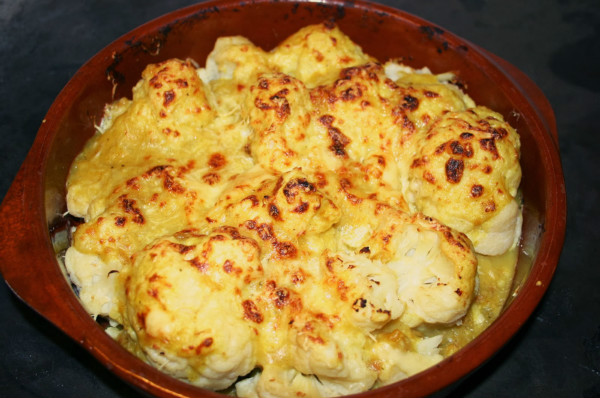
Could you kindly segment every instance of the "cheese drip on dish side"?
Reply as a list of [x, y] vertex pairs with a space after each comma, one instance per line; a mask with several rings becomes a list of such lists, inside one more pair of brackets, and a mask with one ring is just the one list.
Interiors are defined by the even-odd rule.
[[194, 61], [174, 59], [147, 66], [130, 99], [124, 98], [107, 105], [101, 125], [72, 166], [67, 183], [69, 213], [84, 220], [75, 230], [65, 257], [66, 270], [89, 314], [112, 321], [107, 331], [138, 356], [172, 376], [198, 386], [246, 397], [338, 396], [360, 392], [405, 378], [432, 366], [476, 336], [499, 314], [511, 283], [521, 229], [519, 136], [500, 114], [477, 104], [451, 82], [451, 74], [433, 75], [427, 68], [416, 70], [392, 60], [381, 65], [333, 25], [306, 26], [268, 53], [240, 36], [219, 38], [202, 69]]

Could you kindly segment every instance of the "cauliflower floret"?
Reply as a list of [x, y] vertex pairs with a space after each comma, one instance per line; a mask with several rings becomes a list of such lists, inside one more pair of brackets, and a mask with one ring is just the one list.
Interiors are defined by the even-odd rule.
[[120, 323], [122, 319], [121, 313], [124, 305], [124, 294], [119, 288], [123, 282], [119, 280], [122, 267], [121, 263], [117, 261], [104, 262], [98, 255], [82, 253], [73, 246], [70, 246], [65, 253], [65, 266], [71, 281], [77, 287], [79, 299], [86, 305], [86, 309], [93, 317], [102, 316], [108, 317]]
[[323, 233], [331, 228], [340, 219], [340, 212], [336, 205], [325, 195], [317, 189], [312, 179], [297, 169], [277, 176], [266, 172], [260, 168], [253, 173], [248, 173], [233, 181], [232, 188], [224, 191], [220, 199], [208, 215], [210, 219], [222, 222], [241, 225], [251, 233], [257, 233], [259, 243], [267, 248], [272, 246], [272, 240], [276, 236], [287, 241], [305, 238]]
[[246, 83], [254, 80], [257, 74], [264, 70], [268, 70], [267, 63], [267, 54], [245, 37], [237, 36], [231, 36], [218, 38], [213, 49], [207, 58], [205, 68], [200, 68], [197, 72], [200, 78], [207, 84], [220, 80], [233, 80], [240, 83]]
[[417, 344], [417, 351], [404, 350], [403, 347], [386, 340], [380, 342], [373, 347], [373, 353], [378, 361], [378, 366], [382, 369], [379, 373], [379, 379], [382, 384], [389, 384], [405, 378], [424, 370], [440, 362], [443, 358], [437, 347], [441, 341], [441, 336], [436, 336], [429, 338], [422, 338]]
[[452, 323], [464, 316], [470, 305], [474, 296], [477, 262], [471, 243], [466, 236], [421, 213], [409, 214], [376, 200], [362, 196], [341, 177], [335, 184], [336, 176], [327, 176], [330, 182], [324, 190], [340, 208], [343, 215], [336, 227], [343, 239], [347, 225], [358, 226], [361, 230], [373, 232], [367, 237], [360, 238], [361, 246], [356, 251], [368, 255], [368, 259], [379, 261], [392, 270], [397, 278], [399, 298], [407, 305], [401, 319], [415, 327], [422, 322], [435, 323]]
[[317, 314], [313, 315], [307, 311], [297, 317], [289, 334], [290, 356], [293, 368], [306, 375], [316, 375], [322, 385], [322, 396], [348, 395], [369, 389], [377, 379], [377, 371], [369, 366], [369, 357], [365, 349], [370, 343], [370, 338], [357, 328], [349, 324], [347, 320], [336, 318], [337, 315], [326, 316], [326, 319], [333, 323], [333, 327], [321, 320], [324, 316]]
[[69, 174], [67, 182], [67, 205], [70, 213], [78, 217], [90, 218], [90, 207], [94, 201], [101, 201], [111, 194], [117, 185], [147, 169], [150, 165], [167, 164], [173, 153], [185, 153], [185, 149], [197, 141], [199, 131], [213, 120], [215, 115], [208, 102], [205, 86], [197, 75], [195, 65], [190, 61], [173, 59], [156, 64], [149, 65], [142, 73], [142, 78], [133, 89], [133, 102], [107, 108], [111, 122], [107, 123], [106, 130], [95, 135], [78, 156]]
[[285, 172], [294, 168], [309, 165], [311, 157], [322, 158], [322, 156], [311, 154], [322, 137], [318, 137], [308, 131], [311, 119], [310, 115], [311, 103], [309, 93], [302, 81], [288, 75], [278, 73], [276, 74], [263, 74], [253, 83], [248, 92], [243, 109], [243, 118], [248, 121], [250, 127], [254, 133], [251, 139], [250, 147], [252, 155], [256, 162], [266, 169], [275, 172]]
[[246, 91], [240, 88], [248, 87], [255, 82], [258, 74], [271, 71], [268, 62], [267, 53], [252, 43], [246, 38], [239, 36], [230, 36], [217, 39], [215, 46], [207, 58], [205, 68], [198, 69], [197, 73], [204, 83], [211, 88], [209, 99], [214, 108], [218, 110], [220, 115], [227, 115], [238, 114], [241, 109], [240, 105], [246, 96]]
[[398, 283], [397, 293], [401, 301], [407, 305], [401, 321], [413, 327], [423, 322], [449, 324], [465, 316], [474, 296], [477, 262], [470, 243], [465, 235], [452, 230], [433, 219], [418, 213], [410, 216], [401, 212], [388, 208], [380, 211], [379, 224], [371, 237], [364, 245], [369, 248], [371, 258], [380, 260], [395, 273]]
[[403, 319], [408, 324], [413, 324], [419, 319], [429, 323], [452, 323], [460, 319], [465, 315], [474, 296], [475, 278], [477, 261], [470, 248], [470, 244], [464, 235], [455, 232], [433, 221], [417, 219], [414, 224], [406, 226], [402, 233], [392, 238], [395, 251], [394, 258], [387, 265], [395, 271], [400, 282], [398, 293], [402, 300], [407, 303], [407, 313]]
[[246, 312], [243, 302], [235, 292], [246, 286], [242, 279], [251, 280], [260, 276], [259, 249], [254, 241], [234, 233], [232, 238], [228, 230], [217, 230], [208, 236], [200, 236], [188, 231], [155, 242], [137, 255], [125, 283], [127, 295], [127, 311], [126, 328], [132, 331], [149, 361], [175, 377], [188, 380], [198, 386], [214, 389], [222, 389], [231, 385], [237, 378], [250, 372], [256, 365], [256, 335], [250, 323], [245, 321]]
[[495, 216], [487, 220], [478, 227], [472, 230], [467, 234], [473, 243], [476, 250], [480, 253], [488, 255], [496, 255], [504, 253], [509, 249], [517, 245], [520, 238], [523, 219], [522, 210], [517, 201], [512, 199], [508, 204], [501, 209]]
[[[398, 318], [404, 312], [404, 304], [398, 296], [398, 283], [400, 282], [394, 272], [377, 260], [371, 261], [365, 256], [340, 252], [326, 256], [325, 274], [327, 278], [327, 283], [333, 286], [346, 308], [340, 311], [346, 310], [347, 316], [353, 323], [367, 332], [380, 328], [390, 321]], [[339, 288], [341, 281], [345, 288], [341, 290]]]
[[341, 395], [344, 393], [332, 393], [326, 389], [321, 381], [314, 375], [304, 374], [293, 368], [268, 367], [252, 376], [236, 383], [236, 394], [238, 397], [251, 398], [297, 398], [298, 396], [317, 397], [324, 397]]
[[[434, 123], [419, 141], [415, 141], [415, 154], [411, 159], [408, 175], [407, 198], [414, 208], [469, 236], [474, 242], [476, 251], [489, 255], [499, 255], [511, 248], [520, 234], [520, 210], [515, 198], [521, 177], [519, 161], [520, 142], [516, 131], [504, 121], [501, 115], [482, 106], [464, 111], [447, 113]], [[486, 236], [491, 231], [493, 235]]]
[[276, 67], [282, 72], [300, 79], [309, 87], [316, 87], [320, 85], [332, 83], [338, 76], [341, 69], [367, 63], [375, 59], [365, 54], [360, 47], [355, 43], [336, 26], [332, 24], [320, 24], [308, 26], [299, 30], [277, 46], [270, 54], [270, 63]]

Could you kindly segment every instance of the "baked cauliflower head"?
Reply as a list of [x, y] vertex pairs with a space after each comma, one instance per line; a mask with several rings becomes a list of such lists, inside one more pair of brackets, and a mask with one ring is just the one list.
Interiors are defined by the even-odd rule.
[[[504, 275], [496, 286], [493, 278], [478, 278], [478, 252], [493, 256], [512, 251], [520, 235], [521, 212], [517, 192], [520, 180], [518, 136], [499, 114], [476, 104], [451, 82], [452, 74], [435, 75], [426, 69], [415, 70], [392, 60], [382, 66], [332, 24], [306, 26], [268, 53], [240, 36], [219, 38], [203, 69], [190, 60], [170, 60], [147, 67], [131, 98], [109, 103], [98, 131], [75, 161], [67, 181], [69, 213], [80, 218], [65, 256], [66, 270], [84, 306], [92, 316], [109, 318], [108, 332], [139, 357], [172, 376], [198, 386], [244, 397], [327, 397], [357, 393], [405, 378], [434, 365], [494, 320], [482, 316], [501, 307], [512, 273], [487, 269], [485, 275]], [[502, 263], [486, 257], [485, 267]]]
[[478, 252], [489, 255], [502, 254], [517, 243], [521, 229], [521, 216], [520, 205], [516, 198], [521, 176], [519, 161], [520, 141], [516, 131], [497, 113], [483, 107], [476, 107], [458, 112], [449, 112], [443, 115], [424, 133], [424, 137], [415, 143], [416, 152], [408, 172], [407, 195], [417, 209], [468, 235]]

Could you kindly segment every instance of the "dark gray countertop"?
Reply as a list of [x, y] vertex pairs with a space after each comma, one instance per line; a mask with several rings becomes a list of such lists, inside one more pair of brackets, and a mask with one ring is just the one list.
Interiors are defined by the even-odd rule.
[[[594, 225], [600, 220], [600, 126], [595, 120], [600, 118], [600, 3], [596, 0], [539, 0], [531, 1], [477, 0], [389, 1], [382, 2], [418, 15], [508, 60], [532, 78], [546, 94], [556, 112], [561, 151], [568, 194], [568, 230], [562, 255], [555, 277], [538, 309], [511, 342], [490, 361], [449, 392], [450, 397], [600, 397], [600, 229]], [[3, 197], [31, 145], [43, 117], [62, 87], [82, 64], [108, 43], [148, 20], [191, 3], [182, 0], [170, 1], [67, 0], [63, 1], [16, 0], [0, 2], [0, 193]], [[4, 284], [0, 282], [0, 397], [133, 397], [137, 393], [96, 362], [90, 355], [18, 300]]]

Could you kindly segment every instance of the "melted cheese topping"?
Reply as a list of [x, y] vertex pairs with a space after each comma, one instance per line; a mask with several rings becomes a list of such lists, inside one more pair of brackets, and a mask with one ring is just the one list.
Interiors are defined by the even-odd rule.
[[[85, 307], [94, 316], [108, 317], [115, 326], [107, 330], [133, 352], [165, 372], [196, 385], [216, 390], [229, 389], [242, 397], [335, 396], [356, 393], [410, 376], [436, 363], [475, 336], [497, 316], [510, 286], [520, 228], [520, 208], [515, 198], [520, 179], [518, 134], [497, 113], [478, 105], [447, 80], [452, 76], [431, 74], [427, 69], [415, 70], [392, 61], [382, 66], [334, 26], [317, 25], [304, 28], [267, 53], [242, 37], [221, 37], [201, 70], [193, 61], [174, 59], [146, 67], [130, 98], [110, 103], [98, 131], [74, 162], [67, 183], [69, 212], [85, 221], [75, 229], [64, 263]], [[504, 262], [484, 261], [478, 270], [478, 253], [505, 256]]]

